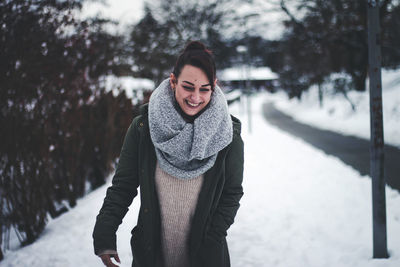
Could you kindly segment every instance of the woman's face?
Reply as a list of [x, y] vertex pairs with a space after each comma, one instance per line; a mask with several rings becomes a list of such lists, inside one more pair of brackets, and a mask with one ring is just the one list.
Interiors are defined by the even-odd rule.
[[200, 68], [189, 65], [185, 65], [180, 73], [179, 77], [175, 77], [175, 75], [171, 73], [170, 80], [171, 86], [175, 92], [175, 97], [182, 110], [188, 115], [192, 116], [195, 115], [203, 109], [210, 101], [212, 92], [210, 83], [207, 76]]

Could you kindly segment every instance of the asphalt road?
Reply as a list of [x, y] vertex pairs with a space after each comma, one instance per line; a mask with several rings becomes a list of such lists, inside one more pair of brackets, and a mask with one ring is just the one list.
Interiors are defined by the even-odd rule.
[[[370, 142], [367, 140], [350, 136], [345, 136], [331, 131], [318, 129], [296, 121], [291, 117], [281, 112], [275, 108], [273, 103], [265, 103], [263, 106], [263, 114], [268, 122], [289, 133], [300, 138], [314, 146], [322, 150], [326, 153], [337, 157], [346, 164], [351, 166], [355, 169], [359, 171], [361, 175], [369, 175], [370, 171]], [[386, 183], [393, 188], [400, 192], [400, 149], [390, 145], [385, 145], [384, 151], [385, 175]]]

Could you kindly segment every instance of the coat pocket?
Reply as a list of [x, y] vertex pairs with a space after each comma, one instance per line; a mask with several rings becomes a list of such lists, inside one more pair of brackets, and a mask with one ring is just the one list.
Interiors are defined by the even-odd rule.
[[223, 267], [227, 266], [225, 260], [225, 244], [224, 240], [219, 241], [215, 239], [210, 236], [206, 236], [203, 241], [198, 251], [197, 258], [197, 267]]
[[140, 267], [144, 266], [145, 259], [143, 258], [145, 254], [143, 248], [144, 248], [141, 236], [143, 235], [142, 234], [140, 230], [136, 225], [131, 232], [132, 235], [131, 240], [131, 247], [133, 259], [132, 267]]

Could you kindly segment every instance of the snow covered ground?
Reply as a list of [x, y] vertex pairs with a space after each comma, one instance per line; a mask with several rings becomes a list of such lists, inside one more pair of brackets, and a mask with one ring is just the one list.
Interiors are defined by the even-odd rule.
[[[245, 144], [245, 165], [244, 188], [245, 192], [235, 223], [228, 232], [228, 241], [233, 267], [318, 267], [322, 266], [343, 267], [396, 267], [400, 266], [400, 194], [387, 186], [387, 210], [389, 259], [372, 259], [372, 231], [371, 182], [369, 178], [360, 176], [358, 172], [347, 166], [335, 157], [329, 156], [299, 139], [291, 136], [269, 125], [261, 116], [261, 105], [271, 97], [262, 93], [253, 98], [252, 134], [247, 131], [247, 120], [245, 114], [238, 103], [231, 107], [231, 112], [241, 118], [243, 123], [242, 133]], [[97, 213], [105, 195], [106, 185], [80, 200], [74, 209], [49, 223], [41, 238], [33, 244], [15, 251], [8, 251], [0, 266], [32, 267], [41, 266], [68, 267], [73, 266], [102, 266], [101, 261], [93, 253], [91, 235]], [[135, 225], [139, 202], [137, 197], [118, 231], [118, 249], [123, 266], [130, 266], [131, 260], [129, 241], [131, 228]]]
[[[332, 95], [331, 91], [329, 88], [324, 100], [323, 108], [319, 108], [318, 95], [318, 91], [316, 87], [312, 87], [309, 91], [304, 94], [301, 101], [294, 99], [288, 101], [286, 94], [282, 92], [270, 95], [269, 100], [275, 102], [278, 109], [291, 116], [297, 120], [323, 129], [330, 130], [367, 139], [370, 139], [369, 96], [369, 91], [361, 93], [357, 92], [350, 92], [349, 97], [356, 106], [356, 111], [353, 112], [349, 103], [342, 95]], [[400, 147], [400, 70], [390, 71], [387, 70], [382, 72], [382, 78], [383, 92], [382, 96], [383, 106], [384, 132], [384, 141], [389, 144]]]

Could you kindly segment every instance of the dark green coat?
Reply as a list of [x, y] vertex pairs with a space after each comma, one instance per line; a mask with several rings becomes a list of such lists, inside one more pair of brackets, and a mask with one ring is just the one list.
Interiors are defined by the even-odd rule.
[[[156, 160], [155, 150], [150, 138], [148, 122], [147, 105], [141, 108], [141, 114], [133, 120], [126, 134], [115, 174], [112, 181], [112, 186], [109, 187], [102, 207], [97, 218], [93, 234], [95, 254], [102, 250], [109, 249], [116, 250], [116, 231], [133, 199], [138, 193], [137, 189], [140, 185], [141, 206], [137, 225], [132, 231], [131, 245], [133, 256], [133, 267], [156, 267], [156, 259], [160, 257], [160, 213], [154, 178], [155, 174]], [[233, 141], [225, 148], [219, 152], [214, 166], [206, 172], [193, 219], [189, 239], [189, 246], [191, 267], [224, 267], [230, 266], [230, 262], [226, 239], [227, 231], [233, 222], [239, 206], [239, 201], [243, 194], [242, 184], [243, 174], [243, 142], [240, 135], [241, 129], [240, 121], [232, 116], [233, 130]]]

